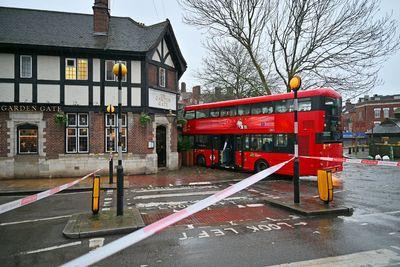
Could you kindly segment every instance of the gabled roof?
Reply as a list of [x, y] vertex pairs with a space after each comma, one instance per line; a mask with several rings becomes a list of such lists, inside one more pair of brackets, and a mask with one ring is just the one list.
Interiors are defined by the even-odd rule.
[[75, 48], [120, 51], [136, 53], [144, 53], [149, 51], [156, 46], [166, 33], [176, 47], [176, 59], [180, 64], [176, 67], [182, 74], [186, 69], [186, 62], [181, 54], [171, 26], [169, 20], [149, 26], [145, 26], [127, 17], [110, 17], [109, 26], [109, 31], [107, 36], [95, 36], [93, 30], [93, 15], [73, 13], [39, 10], [12, 8], [0, 7], [0, 45], [24, 45]]

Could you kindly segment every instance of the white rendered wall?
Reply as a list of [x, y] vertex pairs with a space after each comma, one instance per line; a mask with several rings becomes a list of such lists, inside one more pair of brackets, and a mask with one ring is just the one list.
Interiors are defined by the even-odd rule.
[[93, 59], [93, 81], [95, 82], [99, 82], [100, 80], [100, 59]]
[[100, 87], [98, 86], [93, 86], [93, 105], [99, 106], [101, 102], [101, 98]]
[[131, 87], [131, 105], [134, 106], [141, 106], [141, 88], [137, 87], [133, 87], [132, 89]]
[[60, 101], [60, 86], [58, 85], [54, 85], [38, 84], [37, 89], [37, 99], [38, 103], [59, 103]]
[[134, 83], [141, 83], [141, 62], [139, 61], [131, 61], [131, 82]]
[[14, 102], [14, 83], [0, 83], [0, 102]]
[[65, 105], [89, 105], [89, 88], [86, 86], [78, 86], [66, 85], [65, 88], [64, 93], [65, 91], [65, 97], [64, 102], [65, 100]]
[[14, 78], [14, 54], [10, 54], [0, 53], [0, 78]]
[[19, 86], [19, 101], [22, 102], [32, 102], [33, 98], [32, 95], [32, 84], [22, 84], [22, 82]]
[[51, 56], [38, 56], [37, 59], [38, 71], [37, 76], [38, 80], [60, 80], [60, 59], [59, 57]]

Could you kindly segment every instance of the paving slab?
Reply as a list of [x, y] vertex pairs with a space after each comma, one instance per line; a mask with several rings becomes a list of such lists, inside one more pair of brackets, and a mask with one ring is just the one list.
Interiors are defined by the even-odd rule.
[[103, 211], [95, 215], [91, 213], [83, 213], [72, 215], [63, 231], [63, 235], [69, 238], [100, 237], [101, 236], [115, 234], [123, 234], [132, 232], [145, 226], [145, 225], [137, 208], [125, 209], [122, 216], [117, 216], [115, 208], [108, 211]]

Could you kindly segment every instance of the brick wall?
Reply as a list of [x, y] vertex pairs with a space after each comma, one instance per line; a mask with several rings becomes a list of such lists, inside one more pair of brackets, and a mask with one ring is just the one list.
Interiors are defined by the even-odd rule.
[[0, 112], [0, 157], [6, 157], [9, 152], [7, 142], [9, 132], [7, 128], [7, 122], [5, 121], [9, 120], [9, 113], [7, 112]]
[[158, 85], [157, 66], [150, 64], [148, 64], [148, 79], [149, 87], [155, 86], [159, 86]]
[[167, 83], [168, 81], [167, 87], [172, 90], [177, 90], [176, 79], [176, 73], [175, 71], [167, 70]]
[[50, 112], [43, 112], [43, 118], [46, 122], [46, 127], [44, 130], [44, 137], [46, 140], [44, 144], [45, 148], [44, 151], [48, 157], [56, 157], [60, 154], [64, 154], [65, 148], [64, 139], [65, 141], [65, 127], [59, 126], [55, 123], [54, 117], [56, 113]]
[[132, 123], [128, 125], [128, 151], [134, 154], [151, 154], [153, 151], [153, 149], [147, 149], [148, 141], [154, 140], [152, 124], [148, 124], [148, 125], [144, 127], [140, 125], [139, 119], [141, 114], [132, 114], [133, 118]]
[[105, 134], [104, 113], [92, 112], [90, 112], [89, 115], [90, 124], [89, 135], [90, 149], [90, 153], [104, 153], [105, 151], [105, 144], [104, 142]]

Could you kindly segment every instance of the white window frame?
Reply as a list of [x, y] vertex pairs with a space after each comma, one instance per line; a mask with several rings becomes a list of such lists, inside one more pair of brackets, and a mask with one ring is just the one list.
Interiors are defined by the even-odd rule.
[[[112, 66], [113, 66], [117, 63], [120, 62], [126, 66], [128, 66], [127, 65], [126, 61], [109, 60], [105, 60], [105, 80], [108, 81], [118, 81], [117, 75], [116, 77], [113, 72], [112, 68], [111, 66], [111, 70], [108, 70], [108, 62], [113, 62]], [[111, 71], [112, 75], [112, 79], [109, 79], [106, 72]], [[127, 80], [128, 71], [127, 74], [122, 78], [122, 82], [126, 82]]]
[[[89, 117], [88, 113], [66, 113], [67, 117], [71, 115], [75, 117], [75, 122], [76, 123], [72, 124], [67, 123], [66, 130], [66, 140], [65, 138], [66, 150], [65, 148], [66, 153], [71, 154], [88, 153], [90, 149], [89, 150], [90, 145], [89, 124]], [[75, 148], [76, 150], [69, 151], [68, 148], [68, 137], [75, 137]], [[86, 137], [87, 141], [87, 149], [85, 150], [81, 150], [81, 148], [79, 144], [80, 137]], [[68, 130], [70, 129], [74, 129], [75, 134], [73, 135], [68, 135]], [[81, 116], [87, 117], [86, 118], [86, 123], [81, 123]], [[81, 134], [81, 129], [86, 129], [86, 134]]]
[[[20, 78], [32, 78], [32, 56], [26, 55], [21, 55], [20, 58]], [[27, 58], [31, 59], [29, 61], [29, 75], [24, 75], [24, 71], [23, 71], [24, 69], [23, 58]]]
[[[112, 118], [111, 129], [112, 127], [111, 134], [115, 133], [114, 134], [115, 138], [113, 141], [113, 148], [112, 152], [117, 152], [118, 144], [118, 131], [117, 133], [118, 127], [118, 115], [114, 113], [110, 115], [112, 116]], [[109, 144], [108, 146], [110, 133], [109, 113], [106, 113], [105, 116], [105, 152], [109, 152]], [[125, 139], [125, 147], [122, 147], [122, 152], [127, 152], [127, 114], [122, 114], [122, 131], [122, 138]], [[125, 130], [125, 134], [123, 133]]]
[[381, 108], [374, 108], [374, 118], [377, 118], [375, 119], [380, 118], [381, 118]]
[[161, 67], [159, 69], [159, 86], [162, 87], [166, 87], [166, 69]]
[[390, 108], [383, 108], [383, 112], [384, 118], [389, 118]]

